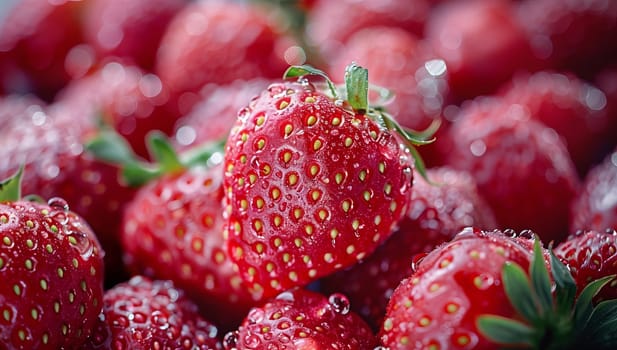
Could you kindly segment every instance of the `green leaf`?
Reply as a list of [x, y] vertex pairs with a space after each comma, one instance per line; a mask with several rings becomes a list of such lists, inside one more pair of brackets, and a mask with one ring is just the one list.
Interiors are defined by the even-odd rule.
[[148, 149], [152, 157], [158, 164], [162, 172], [167, 173], [173, 173], [185, 169], [179, 158], [175, 150], [169, 141], [169, 139], [161, 131], [151, 131], [147, 137], [147, 141]]
[[200, 165], [208, 165], [209, 161], [214, 154], [219, 153], [223, 154], [226, 142], [226, 138], [223, 138], [217, 141], [210, 142], [194, 147], [183, 152], [179, 155], [181, 163], [186, 167], [189, 168]]
[[12, 175], [8, 178], [0, 182], [0, 202], [13, 202], [21, 199], [21, 183], [22, 177], [24, 170], [24, 165], [21, 165], [17, 171]]
[[347, 95], [347, 100], [354, 110], [356, 112], [360, 114], [365, 114], [368, 110], [369, 106], [368, 99], [368, 92], [369, 88], [368, 77], [368, 70], [352, 62], [350, 65], [346, 67], [345, 76], [345, 80]]
[[537, 336], [536, 332], [533, 328], [518, 321], [499, 316], [491, 315], [484, 315], [477, 318], [477, 326], [480, 332], [488, 339], [499, 344], [517, 345], [525, 345], [529, 347], [533, 347]]
[[131, 187], [137, 187], [141, 186], [162, 175], [163, 172], [159, 168], [155, 167], [148, 167], [143, 164], [132, 163], [125, 165], [122, 169], [122, 176], [127, 185]]
[[569, 270], [554, 254], [552, 250], [549, 250], [550, 254], [552, 274], [556, 285], [555, 295], [556, 301], [556, 310], [559, 317], [566, 317], [573, 312], [572, 311], [577, 289], [576, 283]]
[[593, 311], [593, 299], [598, 292], [603, 287], [613, 279], [615, 275], [610, 275], [590, 282], [580, 293], [575, 305], [574, 321], [577, 328], [582, 328], [586, 327], [590, 319], [590, 317]]
[[297, 77], [302, 77], [308, 75], [316, 75], [324, 78], [334, 98], [338, 98], [338, 93], [336, 87], [325, 72], [309, 65], [303, 65], [299, 66], [290, 66], [285, 72], [283, 78], [285, 79]]
[[589, 318], [588, 324], [582, 332], [581, 338], [579, 342], [580, 344], [593, 349], [617, 349], [617, 300], [613, 299], [600, 302], [593, 310]]
[[534, 244], [534, 252], [529, 269], [529, 273], [534, 292], [537, 297], [540, 315], [544, 316], [547, 313], [553, 309], [553, 299], [551, 289], [551, 282], [546, 264], [544, 258], [541, 244], [539, 239], [536, 237]]
[[88, 151], [94, 154], [97, 159], [118, 165], [130, 164], [138, 161], [138, 158], [135, 154], [126, 140], [115, 131], [107, 129], [103, 129], [93, 138], [86, 142], [85, 146]]
[[505, 292], [516, 311], [528, 321], [534, 324], [540, 323], [537, 310], [537, 303], [528, 277], [525, 271], [517, 264], [510, 262], [506, 262], [502, 270], [502, 278]]

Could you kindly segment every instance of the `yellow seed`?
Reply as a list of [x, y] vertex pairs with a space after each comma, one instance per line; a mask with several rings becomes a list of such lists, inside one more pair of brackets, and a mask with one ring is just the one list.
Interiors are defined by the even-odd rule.
[[304, 101], [306, 102], [304, 103], [312, 103], [316, 102], [316, 101], [315, 97], [311, 96], [307, 96]]
[[290, 124], [286, 124], [284, 128], [284, 136], [286, 137], [290, 135], [293, 130], [293, 126]]
[[307, 125], [310, 126], [314, 125], [317, 121], [317, 118], [314, 116], [312, 115], [307, 118]]
[[331, 123], [333, 126], [337, 126], [341, 124], [341, 120], [340, 118], [335, 116], [334, 118], [333, 116]]
[[335, 228], [331, 230], [330, 235], [332, 239], [336, 239], [338, 237], [339, 233], [339, 231]]
[[346, 147], [350, 147], [353, 143], [353, 139], [350, 137], [346, 137], [344, 141], [345, 148]]
[[288, 175], [288, 183], [290, 186], [294, 186], [297, 183], [298, 179], [298, 175], [297, 175], [294, 173]]
[[282, 100], [278, 106], [278, 109], [281, 110], [285, 108], [289, 105], [289, 102], [284, 100], [283, 101]]
[[322, 141], [318, 139], [316, 139], [313, 144], [313, 148], [315, 151], [319, 150], [322, 146]]

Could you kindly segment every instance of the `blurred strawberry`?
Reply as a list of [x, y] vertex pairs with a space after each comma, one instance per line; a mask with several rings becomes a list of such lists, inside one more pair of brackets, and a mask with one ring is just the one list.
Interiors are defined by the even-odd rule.
[[606, 106], [606, 97], [602, 91], [572, 75], [552, 72], [543, 71], [530, 75], [526, 74], [516, 77], [503, 90], [503, 95], [506, 103], [519, 105], [526, 109], [532, 119], [537, 120], [552, 128], [563, 138], [580, 175], [584, 175], [591, 165], [598, 162], [604, 157], [603, 150], [606, 144], [614, 141], [614, 136], [617, 129], [617, 119], [609, 115]]
[[617, 42], [614, 37], [617, 33], [617, 2], [601, 0], [526, 0], [519, 3], [515, 16], [529, 36], [535, 55], [544, 60], [546, 65], [558, 69], [573, 69], [582, 74], [593, 74], [597, 72], [598, 68], [610, 62], [614, 62], [614, 58], [617, 53]]
[[326, 277], [320, 281], [321, 289], [328, 293], [339, 292], [349, 297], [352, 309], [364, 318], [372, 327], [377, 328], [381, 323], [385, 314], [388, 301], [393, 291], [400, 282], [411, 274], [411, 267], [418, 254], [427, 253], [439, 245], [450, 240], [464, 227], [473, 226], [485, 229], [493, 229], [496, 225], [494, 216], [489, 206], [479, 194], [474, 180], [468, 173], [443, 167], [427, 169], [427, 176], [434, 183], [429, 183], [420, 176], [414, 176], [414, 186], [411, 195], [411, 202], [406, 216], [401, 220], [397, 229], [387, 241], [376, 250], [374, 254], [350, 268]]
[[287, 67], [283, 54], [287, 39], [283, 37], [283, 30], [269, 13], [254, 4], [231, 1], [209, 0], [199, 0], [189, 4], [181, 10], [169, 25], [162, 39], [157, 55], [155, 70], [165, 85], [169, 86], [173, 100], [172, 110], [179, 115], [187, 114], [195, 103], [199, 100], [198, 92], [207, 83], [225, 84], [240, 79], [249, 79], [259, 77], [280, 78]]
[[226, 85], [208, 84], [200, 91], [201, 100], [196, 104], [191, 112], [177, 121], [174, 134], [174, 143], [181, 150], [195, 146], [205, 142], [214, 142], [226, 138], [237, 118], [239, 111], [254, 97], [270, 84], [268, 80], [258, 78], [247, 81], [241, 80]]
[[617, 148], [614, 152], [606, 157], [603, 162], [593, 167], [585, 177], [581, 191], [572, 203], [571, 212], [570, 232], [575, 232], [579, 230], [590, 230], [603, 231], [607, 229], [613, 229], [617, 230]]
[[387, 26], [398, 27], [417, 35], [421, 34], [426, 20], [429, 14], [429, 7], [426, 0], [384, 0], [370, 1], [340, 0], [336, 1], [326, 0], [317, 0], [307, 17], [306, 35], [311, 45], [315, 46], [326, 61], [338, 55], [350, 36], [361, 29], [374, 26]]
[[312, 291], [295, 288], [280, 294], [275, 298], [261, 306], [253, 308], [248, 314], [237, 331], [226, 334], [223, 343], [225, 350], [271, 349], [332, 349], [349, 350], [372, 349], [376, 346], [377, 340], [368, 326], [357, 314], [350, 310], [349, 300], [343, 294], [333, 294], [328, 297]]
[[137, 154], [145, 158], [148, 154], [144, 140], [147, 133], [152, 130], [158, 130], [167, 133], [171, 133], [176, 119], [164, 107], [168, 101], [169, 95], [168, 91], [157, 76], [151, 73], [146, 73], [141, 69], [135, 66], [128, 66], [111, 60], [89, 75], [80, 79], [72, 81], [67, 87], [60, 91], [51, 112], [55, 117], [71, 122], [82, 124], [84, 128], [94, 130], [100, 128], [102, 123], [114, 129], [127, 139]]
[[100, 57], [112, 56], [127, 59], [130, 64], [135, 64], [147, 71], [152, 71], [158, 46], [168, 24], [177, 12], [183, 8], [188, 2], [187, 0], [90, 0], [83, 14], [85, 41], [93, 47]]
[[389, 89], [394, 95], [394, 100], [383, 106], [402, 126], [418, 130], [426, 129], [436, 117], [440, 116], [448, 86], [447, 71], [444, 62], [437, 57], [426, 44], [412, 34], [400, 28], [390, 27], [370, 27], [359, 31], [351, 35], [331, 65], [330, 69], [333, 79], [338, 82], [343, 82], [346, 65], [350, 62], [354, 62], [368, 68], [372, 84]]
[[32, 95], [11, 94], [0, 97], [0, 132], [6, 128], [10, 128], [9, 125], [15, 122], [15, 119], [21, 119], [16, 116], [29, 114], [33, 116], [37, 115], [41, 116], [44, 114], [34, 114], [38, 111], [42, 111], [47, 104], [36, 97]]
[[71, 78], [65, 67], [65, 59], [71, 48], [82, 42], [82, 32], [79, 14], [86, 1], [62, 0], [53, 1], [43, 0], [21, 0], [14, 3], [0, 22], [0, 89], [8, 93], [33, 93], [48, 102], [52, 100], [57, 91], [65, 85]]
[[426, 40], [433, 46], [435, 53], [446, 62], [450, 78], [450, 88], [455, 98], [462, 99], [490, 93], [511, 77], [516, 71], [534, 68], [536, 63], [524, 31], [513, 17], [513, 6], [509, 0], [495, 1], [476, 1], [451, 1], [435, 8], [427, 21]]
[[179, 289], [170, 281], [152, 280], [142, 276], [135, 276], [128, 281], [119, 284], [105, 292], [103, 310], [94, 333], [82, 348], [86, 350], [105, 349], [181, 349], [222, 350], [217, 328], [199, 314], [196, 305]]
[[95, 232], [105, 251], [106, 281], [107, 286], [125, 278], [121, 257], [118, 233], [120, 222], [120, 212], [125, 204], [133, 195], [133, 191], [120, 183], [117, 169], [95, 160], [84, 148], [86, 132], [79, 123], [54, 117], [47, 112], [47, 108], [43, 107], [27, 108], [23, 112], [14, 116], [12, 122], [3, 129], [3, 136], [0, 140], [0, 156], [4, 160], [0, 164], [0, 178], [13, 174], [22, 164], [25, 168], [22, 187], [25, 194], [38, 194], [44, 198], [61, 197], [71, 204], [71, 209], [85, 218]]
[[532, 119], [527, 111], [517, 105], [512, 105], [496, 99], [478, 98], [464, 107], [460, 115], [449, 130], [449, 139], [452, 143], [452, 148], [447, 156], [447, 163], [457, 169], [469, 171], [477, 182], [480, 193], [486, 199], [496, 215], [498, 226], [503, 229], [525, 230], [530, 229], [534, 231], [546, 242], [564, 240], [568, 233], [569, 206], [576, 194], [580, 184], [579, 179], [566, 147], [555, 131]]

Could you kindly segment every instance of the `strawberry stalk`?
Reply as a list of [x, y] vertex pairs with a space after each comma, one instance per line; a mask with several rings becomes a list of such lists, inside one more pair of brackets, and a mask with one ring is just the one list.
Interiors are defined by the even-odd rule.
[[123, 180], [130, 186], [137, 187], [165, 174], [178, 173], [195, 166], [208, 166], [211, 158], [214, 154], [222, 152], [224, 147], [224, 141], [213, 142], [195, 147], [180, 154], [176, 153], [167, 136], [155, 130], [147, 135], [147, 144], [149, 153], [154, 162], [148, 162], [142, 159], [135, 154], [126, 140], [116, 132], [108, 129], [103, 129], [95, 137], [86, 143], [87, 150], [93, 153], [98, 159], [121, 167]]
[[478, 329], [489, 339], [505, 346], [515, 346], [533, 349], [578, 349], [586, 346], [595, 349], [617, 349], [617, 300], [605, 300], [594, 306], [593, 298], [601, 288], [614, 279], [613, 275], [590, 282], [576, 299], [576, 284], [567, 267], [551, 253], [552, 282], [544, 260], [539, 240], [535, 241], [533, 258], [527, 273], [516, 263], [505, 263], [502, 272], [502, 278], [506, 295], [523, 321], [506, 318], [494, 315], [483, 315], [478, 320]]
[[0, 182], [0, 202], [13, 202], [21, 199], [21, 181], [24, 169], [22, 165], [13, 175], [5, 179]]
[[[346, 67], [345, 76], [345, 86], [343, 91], [346, 95], [346, 101], [351, 110], [350, 112], [360, 114], [366, 115], [387, 131], [396, 133], [402, 138], [403, 144], [413, 157], [416, 169], [421, 176], [427, 180], [426, 167], [422, 158], [416, 147], [429, 144], [435, 141], [434, 135], [441, 122], [437, 119], [426, 129], [421, 131], [411, 130], [400, 125], [392, 116], [388, 114], [383, 106], [372, 106], [369, 102], [369, 90], [378, 90], [381, 99], [385, 101], [388, 97], [392, 95], [387, 89], [369, 84], [368, 74], [368, 70], [354, 63], [352, 63]], [[293, 78], [298, 78], [302, 79], [308, 75], [315, 75], [324, 79], [334, 100], [341, 100], [339, 90], [326, 73], [309, 65], [290, 66], [284, 74], [284, 79]]]

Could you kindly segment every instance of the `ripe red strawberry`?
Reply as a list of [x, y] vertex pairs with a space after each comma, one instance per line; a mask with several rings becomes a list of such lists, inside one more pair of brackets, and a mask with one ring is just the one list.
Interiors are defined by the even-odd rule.
[[187, 0], [133, 0], [129, 1], [119, 0], [91, 0], [85, 8], [83, 16], [84, 38], [85, 42], [91, 44], [100, 58], [111, 56], [121, 58], [148, 71], [152, 70], [160, 41], [169, 23], [177, 12], [178, 12], [187, 4]]
[[255, 307], [250, 311], [237, 331], [228, 333], [224, 339], [223, 346], [227, 350], [268, 349], [334, 349], [347, 350], [372, 349], [377, 344], [377, 340], [368, 326], [360, 317], [350, 310], [349, 302], [343, 294], [333, 294], [328, 297], [315, 292], [296, 288], [282, 293], [272, 300], [259, 307]]
[[82, 348], [86, 350], [99, 349], [185, 349], [222, 350], [217, 328], [198, 313], [197, 307], [191, 300], [187, 298], [182, 290], [175, 287], [171, 281], [153, 280], [140, 276], [135, 276], [128, 281], [119, 284], [105, 292], [103, 312], [98, 322], [95, 332]]
[[[616, 345], [610, 334], [612, 327], [609, 323], [617, 317], [612, 311], [617, 304], [614, 300], [598, 306], [594, 313], [591, 297], [608, 282], [608, 278], [596, 281], [575, 300], [576, 287], [568, 269], [541, 247], [541, 243], [529, 241], [526, 237], [512, 237], [500, 231], [487, 232], [472, 228], [466, 228], [451, 241], [437, 248], [422, 259], [415, 271], [396, 288], [388, 305], [388, 311], [380, 333], [382, 344], [391, 350], [402, 349], [450, 349], [454, 348], [481, 349], [517, 348], [558, 349], [578, 349], [585, 345], [595, 348], [609, 349]], [[550, 258], [550, 276], [547, 258]]]
[[606, 97], [602, 91], [572, 75], [546, 71], [542, 71], [531, 75], [527, 74], [516, 77], [503, 91], [504, 98], [508, 103], [521, 105], [528, 111], [532, 119], [537, 120], [554, 129], [564, 140], [570, 154], [580, 174], [585, 174], [591, 165], [602, 159], [602, 152], [609, 139], [614, 143], [614, 131], [617, 127], [617, 122], [608, 114]]
[[[272, 296], [291, 287], [305, 285], [318, 278], [354, 264], [371, 254], [391, 233], [405, 212], [410, 199], [412, 168], [411, 158], [398, 136], [382, 125], [394, 122], [390, 119], [376, 122], [366, 101], [366, 70], [352, 65], [349, 70], [348, 96], [356, 97], [347, 102], [330, 97], [303, 78], [299, 81], [273, 84], [243, 110], [227, 141], [225, 156], [225, 188], [228, 206], [227, 213], [228, 246], [231, 257], [251, 292], [264, 297]], [[305, 67], [292, 67], [288, 72], [291, 76], [312, 73], [324, 74]]]
[[366, 28], [355, 33], [349, 38], [344, 47], [334, 59], [330, 69], [332, 78], [338, 82], [344, 81], [343, 71], [349, 62], [355, 62], [369, 70], [371, 82], [375, 85], [388, 88], [394, 96], [392, 101], [384, 105], [389, 113], [402, 125], [410, 129], [422, 130], [428, 127], [434, 119], [440, 117], [444, 105], [448, 87], [447, 72], [444, 62], [433, 53], [428, 45], [417, 37], [403, 29], [390, 26]]
[[426, 0], [416, 0], [410, 1], [398, 0], [386, 1], [382, 0], [370, 1], [338, 0], [340, 1], [318, 0], [307, 14], [306, 32], [305, 34], [310, 44], [316, 47], [326, 61], [338, 55], [343, 46], [354, 33], [364, 28], [376, 26], [389, 26], [401, 28], [417, 35], [422, 33], [425, 21], [429, 15], [429, 6]]
[[103, 293], [103, 253], [98, 241], [88, 225], [81, 217], [69, 210], [67, 202], [59, 198], [52, 198], [46, 203], [23, 200], [19, 195], [21, 169], [16, 176], [1, 184], [0, 223], [0, 281], [0, 349], [64, 349], [75, 348], [85, 342], [95, 324], [102, 307]]
[[529, 229], [533, 230], [545, 241], [561, 241], [568, 235], [569, 209], [570, 203], [579, 189], [580, 183], [574, 166], [565, 146], [554, 130], [532, 119], [524, 109], [517, 105], [511, 105], [495, 99], [478, 99], [463, 108], [459, 117], [450, 127], [448, 138], [452, 144], [452, 148], [447, 156], [447, 164], [457, 169], [469, 171], [476, 180], [480, 193], [488, 202], [496, 216], [499, 227], [503, 229], [510, 228], [519, 231]]
[[3, 160], [0, 164], [0, 177], [7, 177], [14, 173], [23, 165], [25, 169], [23, 184], [23, 193], [36, 193], [44, 198], [61, 197], [71, 204], [71, 209], [85, 219], [93, 229], [107, 254], [105, 256], [106, 272], [105, 277], [108, 285], [124, 278], [121, 257], [118, 231], [120, 223], [120, 211], [135, 191], [119, 183], [118, 169], [94, 159], [84, 148], [85, 131], [78, 122], [56, 118], [47, 113], [46, 105], [35, 108], [28, 108], [21, 114], [14, 115], [13, 122], [3, 130], [3, 136], [0, 140], [0, 156]]
[[[590, 282], [608, 276], [617, 275], [617, 232], [613, 229], [609, 229], [605, 231], [597, 231], [593, 230], [583, 231], [579, 231], [569, 236], [567, 240], [557, 245], [554, 251], [556, 256], [562, 259], [570, 269], [580, 293]], [[599, 291], [594, 300], [597, 302], [603, 300], [617, 299], [617, 286], [614, 280]]]
[[347, 269], [326, 277], [320, 281], [320, 289], [328, 293], [339, 292], [346, 295], [351, 302], [351, 307], [375, 328], [383, 321], [388, 301], [393, 291], [399, 283], [411, 273], [410, 267], [419, 253], [427, 253], [439, 245], [450, 240], [464, 227], [473, 226], [488, 230], [496, 227], [494, 216], [484, 199], [479, 196], [475, 182], [469, 174], [444, 167], [428, 169], [427, 174], [433, 184], [429, 183], [420, 176], [415, 176], [410, 205], [405, 217], [399, 222], [399, 226], [392, 236], [371, 255], [361, 262]]
[[445, 3], [432, 11], [426, 25], [426, 40], [433, 46], [435, 53], [447, 63], [451, 91], [455, 98], [463, 99], [491, 93], [510, 78], [517, 70], [533, 69], [537, 64], [525, 33], [513, 17], [514, 5], [509, 1], [453, 1]]
[[216, 84], [208, 84], [200, 91], [201, 99], [194, 107], [192, 111], [178, 120], [175, 127], [173, 143], [181, 150], [189, 148], [207, 142], [214, 142], [226, 139], [237, 118], [238, 111], [245, 106], [247, 101], [249, 101], [269, 85], [270, 81], [263, 79], [258, 78], [247, 81], [244, 80], [222, 85]]
[[603, 162], [592, 168], [584, 179], [581, 191], [573, 201], [571, 207], [570, 232], [575, 232], [579, 230], [590, 230], [603, 231], [607, 229], [617, 229], [617, 148], [613, 153], [607, 156]]
[[171, 133], [177, 116], [169, 113], [165, 106], [169, 99], [169, 92], [156, 75], [146, 72], [135, 66], [125, 65], [115, 61], [110, 61], [83, 78], [74, 80], [58, 94], [53, 112], [55, 118], [60, 118], [70, 122], [83, 124], [87, 131], [100, 128], [101, 122], [114, 129], [126, 138], [136, 153], [145, 158], [148, 154], [144, 141], [148, 131], [157, 130], [167, 133]]
[[535, 54], [544, 60], [546, 65], [562, 70], [574, 70], [582, 74], [593, 74], [601, 67], [608, 63], [614, 62], [614, 58], [617, 51], [617, 44], [613, 37], [617, 34], [617, 5], [614, 1], [594, 0], [587, 0], [583, 3], [576, 1], [546, 0], [526, 0], [517, 4], [516, 18], [527, 33], [533, 46]]
[[182, 115], [187, 114], [199, 98], [198, 92], [207, 83], [227, 84], [239, 79], [249, 79], [258, 77], [277, 78], [288, 67], [282, 56], [285, 48], [282, 28], [263, 9], [252, 4], [231, 1], [201, 0], [190, 3], [178, 13], [169, 25], [162, 39], [157, 55], [155, 70], [165, 85], [170, 87], [173, 98], [173, 110]]
[[6, 128], [10, 128], [10, 124], [14, 123], [16, 119], [21, 119], [15, 116], [30, 114], [30, 115], [35, 115], [31, 111], [41, 111], [46, 107], [46, 103], [31, 95], [10, 94], [0, 97], [0, 131]]
[[33, 0], [14, 1], [2, 16], [0, 23], [0, 90], [10, 93], [32, 93], [49, 102], [58, 90], [64, 86], [71, 78], [65, 67], [65, 59], [70, 50], [82, 41], [81, 25], [79, 21], [79, 13], [85, 1], [75, 1], [61, 0], [55, 1]]

